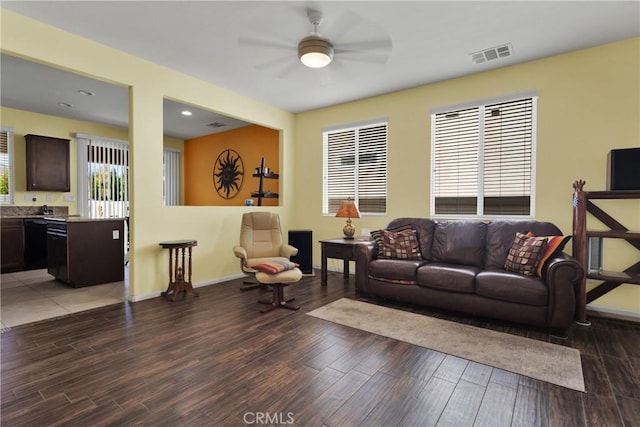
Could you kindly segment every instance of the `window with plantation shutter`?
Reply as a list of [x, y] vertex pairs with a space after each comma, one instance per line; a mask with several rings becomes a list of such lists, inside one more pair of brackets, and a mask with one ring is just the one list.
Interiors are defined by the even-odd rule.
[[324, 146], [324, 171], [323, 214], [330, 215], [336, 213], [342, 201], [350, 197], [354, 199], [359, 209], [362, 214], [386, 214], [387, 184], [387, 122], [377, 122], [358, 126], [352, 126], [323, 132]]
[[516, 217], [533, 216], [534, 200], [534, 173], [536, 96], [530, 96], [523, 98], [482, 104], [432, 113], [432, 215], [451, 216], [512, 216]]
[[13, 138], [13, 134], [12, 130], [2, 129], [0, 131], [0, 204], [13, 204], [13, 162], [12, 158]]

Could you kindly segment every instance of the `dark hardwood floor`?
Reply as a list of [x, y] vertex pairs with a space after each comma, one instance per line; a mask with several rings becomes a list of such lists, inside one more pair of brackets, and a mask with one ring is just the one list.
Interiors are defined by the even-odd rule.
[[305, 313], [342, 297], [354, 297], [353, 277], [347, 284], [338, 273], [330, 273], [328, 287], [320, 287], [318, 274], [284, 290], [303, 306], [300, 311], [277, 310], [260, 315], [257, 300], [262, 291], [239, 292], [240, 280], [199, 288], [200, 298], [190, 296], [172, 303], [159, 298], [130, 304], [124, 303], [6, 330], [1, 334], [1, 426], [126, 426], [131, 425], [178, 426], [289, 425], [310, 426], [640, 426], [640, 324], [592, 317], [592, 327], [573, 327], [567, 340], [554, 339], [541, 330], [413, 308], [408, 310], [578, 348], [581, 352], [587, 393], [574, 391], [469, 361], [314, 318]]

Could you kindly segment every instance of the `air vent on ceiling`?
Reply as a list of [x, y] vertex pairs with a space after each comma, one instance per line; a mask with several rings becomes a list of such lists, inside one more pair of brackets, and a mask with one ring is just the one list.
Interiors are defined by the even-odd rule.
[[489, 61], [500, 58], [504, 58], [513, 55], [513, 49], [511, 43], [487, 49], [473, 53], [471, 53], [472, 59], [476, 64], [480, 64]]
[[225, 124], [218, 122], [214, 122], [207, 124], [207, 126], [215, 128], [217, 128], [225, 126]]

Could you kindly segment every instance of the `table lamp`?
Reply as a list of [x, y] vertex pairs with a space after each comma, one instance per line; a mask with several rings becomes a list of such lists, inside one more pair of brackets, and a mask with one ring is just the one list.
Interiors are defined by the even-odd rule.
[[339, 218], [347, 218], [346, 222], [344, 228], [343, 226], [344, 239], [354, 239], [355, 229], [352, 224], [351, 218], [360, 218], [360, 213], [358, 208], [353, 199], [349, 198], [346, 200], [342, 201], [341, 205], [337, 212], [335, 216]]

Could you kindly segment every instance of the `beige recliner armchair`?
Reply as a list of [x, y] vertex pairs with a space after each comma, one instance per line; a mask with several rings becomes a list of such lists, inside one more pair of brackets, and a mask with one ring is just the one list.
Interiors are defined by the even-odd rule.
[[[242, 271], [251, 274], [255, 274], [256, 270], [252, 269], [251, 266], [268, 262], [281, 261], [289, 261], [290, 257], [297, 254], [298, 249], [283, 242], [280, 224], [279, 215], [274, 213], [266, 212], [250, 212], [243, 214], [242, 219], [240, 237], [240, 244], [234, 247], [233, 251], [236, 257], [240, 258]], [[259, 287], [261, 284], [257, 282], [245, 281], [241, 287], [241, 290], [247, 290]]]

